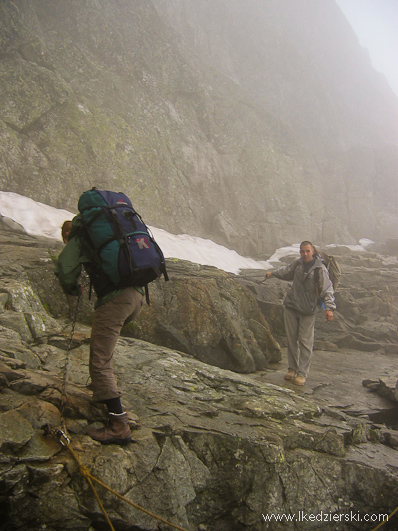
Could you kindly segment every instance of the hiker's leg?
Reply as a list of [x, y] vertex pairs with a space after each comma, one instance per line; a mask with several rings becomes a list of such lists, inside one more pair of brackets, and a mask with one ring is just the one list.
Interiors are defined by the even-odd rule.
[[124, 326], [131, 322], [132, 321], [137, 317], [141, 310], [143, 305], [144, 299], [142, 294], [135, 289], [134, 290], [132, 296], [136, 299], [136, 303], [134, 304], [134, 308], [132, 313], [127, 317], [123, 325]]
[[121, 328], [128, 317], [132, 314], [137, 315], [142, 306], [142, 295], [133, 288], [126, 288], [118, 296], [106, 303], [98, 307], [95, 311], [90, 344], [90, 356], [89, 369], [92, 382], [93, 398], [96, 401], [104, 401], [121, 396], [117, 387], [113, 372], [112, 363], [113, 353]]
[[308, 316], [300, 316], [299, 335], [299, 350], [300, 348], [299, 363], [298, 374], [302, 377], [307, 378], [310, 368], [311, 359], [313, 351], [314, 339], [314, 335], [315, 315]]
[[299, 365], [298, 337], [299, 327], [299, 314], [296, 312], [285, 307], [284, 314], [285, 329], [287, 337], [287, 355], [288, 369], [292, 370], [297, 373]]

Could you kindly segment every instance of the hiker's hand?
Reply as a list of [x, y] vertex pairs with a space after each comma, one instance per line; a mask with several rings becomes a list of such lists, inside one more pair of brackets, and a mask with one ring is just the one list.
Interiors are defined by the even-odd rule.
[[266, 275], [266, 279], [270, 278], [272, 276], [272, 272], [267, 272]]
[[327, 310], [325, 312], [325, 318], [327, 322], [328, 320], [328, 322], [334, 319], [334, 316], [333, 311]]

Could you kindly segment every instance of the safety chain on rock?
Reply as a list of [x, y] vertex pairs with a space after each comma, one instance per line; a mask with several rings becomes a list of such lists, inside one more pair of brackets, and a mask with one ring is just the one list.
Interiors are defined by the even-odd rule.
[[[62, 430], [56, 429], [51, 429], [48, 425], [44, 428], [47, 433], [51, 433], [54, 437], [58, 439], [61, 444], [68, 449], [76, 462], [79, 468], [80, 473], [86, 478], [97, 500], [99, 506], [112, 531], [116, 531], [115, 530], [94, 486], [93, 481], [97, 483], [104, 488], [119, 498], [135, 508], [171, 527], [180, 531], [187, 531], [186, 529], [169, 522], [161, 517], [156, 515], [121, 495], [93, 476], [92, 476], [87, 467], [82, 465], [76, 453], [70, 445], [70, 439]], [[398, 506], [392, 513], [388, 515], [388, 519], [382, 522], [371, 530], [374, 531], [378, 530], [398, 512]]]
[[63, 370], [63, 377], [61, 393], [61, 401], [60, 410], [62, 427], [65, 432], [67, 432], [64, 416], [64, 414], [66, 403], [66, 384], [69, 362], [69, 355], [75, 331], [80, 301], [82, 297], [83, 287], [79, 288], [79, 295], [78, 295], [74, 312], [72, 323], [72, 328], [67, 347], [66, 351], [66, 355], [65, 364]]
[[92, 476], [87, 467], [81, 464], [77, 455], [70, 444], [70, 439], [67, 434], [67, 430], [64, 415], [66, 403], [66, 383], [69, 361], [69, 355], [75, 330], [80, 302], [84, 288], [81, 287], [76, 303], [72, 324], [72, 328], [71, 333], [66, 351], [66, 358], [63, 372], [63, 376], [60, 411], [61, 417], [61, 425], [62, 429], [53, 429], [48, 425], [44, 426], [45, 433], [50, 434], [57, 438], [62, 445], [68, 449], [78, 465], [80, 473], [86, 478], [94, 494], [100, 508], [111, 530], [115, 531], [104, 506], [101, 501], [93, 483], [95, 482], [116, 496], [135, 508], [171, 527], [180, 531], [187, 531], [187, 530], [169, 522], [161, 517], [154, 514], [142, 507], [129, 500], [115, 491], [93, 476]]
[[47, 425], [46, 431], [56, 437], [63, 446], [67, 448], [78, 465], [80, 473], [86, 478], [97, 500], [98, 504], [106, 519], [111, 530], [111, 531], [115, 531], [104, 506], [101, 501], [93, 483], [95, 482], [110, 492], [114, 495], [138, 510], [171, 527], [180, 531], [187, 531], [186, 529], [170, 522], [142, 507], [123, 496], [114, 490], [92, 475], [86, 466], [81, 463], [76, 453], [70, 444], [70, 439], [62, 430], [56, 429], [52, 429]]

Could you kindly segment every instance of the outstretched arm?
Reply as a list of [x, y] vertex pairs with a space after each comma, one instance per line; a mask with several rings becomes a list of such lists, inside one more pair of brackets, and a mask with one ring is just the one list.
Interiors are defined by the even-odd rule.
[[298, 264], [299, 259], [298, 259], [296, 260], [295, 260], [291, 263], [285, 266], [279, 268], [273, 271], [270, 271], [266, 273], [266, 279], [270, 278], [272, 276], [281, 280], [291, 281], [293, 280], [295, 271]]

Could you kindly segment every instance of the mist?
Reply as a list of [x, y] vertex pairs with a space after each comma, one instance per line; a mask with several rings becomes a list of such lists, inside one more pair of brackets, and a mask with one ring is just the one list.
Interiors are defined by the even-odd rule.
[[0, 28], [4, 51], [0, 74], [2, 83], [0, 189], [22, 195], [55, 208], [74, 211], [81, 193], [92, 187], [125, 191], [148, 224], [172, 234], [184, 234], [209, 240], [252, 259], [266, 261], [277, 249], [308, 238], [323, 246], [333, 244], [355, 245], [362, 237], [380, 242], [396, 237], [398, 204], [397, 155], [398, 100], [384, 76], [375, 70], [368, 53], [336, 1], [245, 2], [238, 0], [211, 2], [160, 1], [122, 4], [100, 0], [96, 8], [84, 2], [70, 6], [45, 0], [21, 1], [16, 11], [14, 4], [2, 4]]

